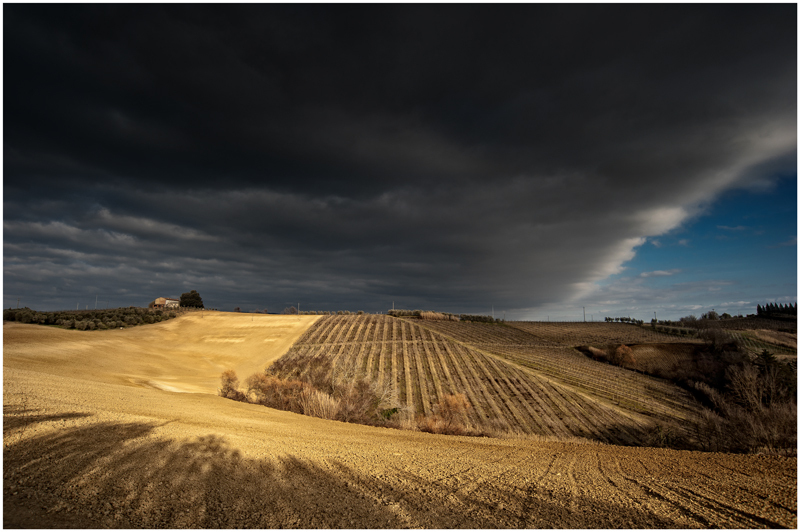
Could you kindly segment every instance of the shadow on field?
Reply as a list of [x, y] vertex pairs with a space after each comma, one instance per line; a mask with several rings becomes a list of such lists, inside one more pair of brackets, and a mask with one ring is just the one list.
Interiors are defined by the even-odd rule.
[[69, 413], [50, 415], [36, 414], [37, 410], [13, 407], [4, 409], [3, 426], [3, 434], [5, 435], [12, 431], [21, 432], [32, 425], [43, 422], [82, 418], [91, 416], [90, 414], [82, 413]]
[[639, 447], [646, 447], [667, 448], [679, 450], [700, 450], [694, 441], [691, 430], [693, 425], [678, 426], [675, 422], [661, 419], [655, 422], [649, 427], [642, 427], [632, 424], [608, 424], [602, 427], [600, 434], [589, 432], [577, 425], [570, 428], [576, 437], [611, 445]]
[[[158, 438], [151, 434], [157, 425], [145, 423], [118, 423], [100, 422], [22, 438], [4, 447], [4, 528], [271, 528], [518, 528], [527, 526], [553, 528], [676, 527], [674, 523], [634, 505], [616, 505], [596, 498], [537, 491], [537, 485], [511, 486], [492, 478], [464, 484], [448, 479], [426, 479], [403, 473], [400, 462], [390, 475], [377, 474], [389, 465], [379, 463], [375, 473], [361, 473], [341, 463], [301, 460], [290, 455], [267, 459], [247, 459], [218, 435], [210, 435], [187, 441]], [[85, 414], [63, 413], [44, 417], [4, 415], [4, 431], [19, 429], [20, 418], [27, 424], [81, 417]]]

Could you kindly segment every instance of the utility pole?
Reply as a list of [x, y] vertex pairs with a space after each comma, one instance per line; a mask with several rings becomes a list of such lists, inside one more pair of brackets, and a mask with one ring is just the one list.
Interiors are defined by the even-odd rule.
[[80, 301], [76, 303], [75, 304], [75, 310], [78, 310], [78, 305], [82, 304], [80, 302]]
[[581, 308], [583, 308], [583, 321], [586, 322], [585, 315], [585, 306]]

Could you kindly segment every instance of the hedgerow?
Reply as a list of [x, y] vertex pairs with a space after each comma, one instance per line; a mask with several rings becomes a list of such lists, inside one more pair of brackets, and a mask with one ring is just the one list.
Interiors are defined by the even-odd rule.
[[98, 310], [56, 311], [49, 312], [38, 311], [26, 307], [17, 309], [4, 309], [3, 314], [3, 320], [54, 326], [70, 329], [85, 330], [101, 330], [157, 323], [177, 317], [182, 311], [130, 307]]
[[231, 369], [222, 374], [219, 395], [228, 398], [321, 418], [370, 425], [390, 425], [392, 415], [398, 411], [396, 399], [367, 379], [349, 374], [335, 374], [330, 359], [323, 357], [284, 357], [275, 362], [264, 372], [251, 375], [245, 381], [246, 390], [242, 393], [237, 389], [238, 379]]

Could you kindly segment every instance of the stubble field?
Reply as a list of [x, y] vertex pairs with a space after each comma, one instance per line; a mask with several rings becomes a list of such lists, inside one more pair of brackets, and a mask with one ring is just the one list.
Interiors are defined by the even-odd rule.
[[[310, 349], [328, 343], [342, 346], [330, 355], [372, 368], [399, 387], [409, 405], [425, 412], [437, 381], [412, 378], [411, 374], [437, 376], [442, 392], [467, 384], [486, 418], [498, 415], [541, 427], [556, 423], [557, 413], [539, 419], [535, 408], [558, 405], [590, 434], [591, 422], [598, 414], [657, 420], [661, 409], [682, 413], [681, 406], [662, 401], [620, 410], [612, 398], [639, 397], [628, 389], [614, 390], [610, 383], [589, 391], [561, 381], [577, 374], [553, 353], [557, 346], [532, 344], [518, 352], [507, 352], [499, 339], [468, 347], [465, 339], [431, 327], [419, 332], [408, 323], [379, 316], [392, 328], [348, 324], [325, 328], [337, 341], [321, 341], [324, 331], [318, 317], [240, 315], [209, 312], [129, 330], [82, 332], [11, 323], [4, 323], [4, 527], [245, 528], [472, 528], [651, 528], [796, 528], [796, 458], [693, 452], [518, 438], [453, 437], [327, 421], [216, 397], [220, 371], [233, 367], [242, 376], [262, 369], [303, 338], [293, 349]], [[580, 414], [589, 397], [598, 410]], [[527, 404], [513, 395], [514, 389], [525, 398], [526, 385], [531, 396]], [[537, 364], [553, 375], [532, 372]]]

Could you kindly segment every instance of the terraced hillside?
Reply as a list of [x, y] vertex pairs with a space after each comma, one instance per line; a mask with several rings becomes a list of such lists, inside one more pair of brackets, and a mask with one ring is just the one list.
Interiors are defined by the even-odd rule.
[[678, 387], [656, 379], [590, 360], [569, 346], [531, 334], [523, 329], [496, 325], [408, 320], [383, 316], [330, 316], [320, 319], [296, 343], [284, 358], [328, 357], [336, 375], [363, 375], [394, 393], [400, 406], [412, 413], [428, 415], [445, 394], [464, 393], [472, 407], [469, 420], [473, 427], [561, 438], [577, 437], [617, 444], [644, 444], [655, 426], [690, 426], [698, 412], [692, 399]]

